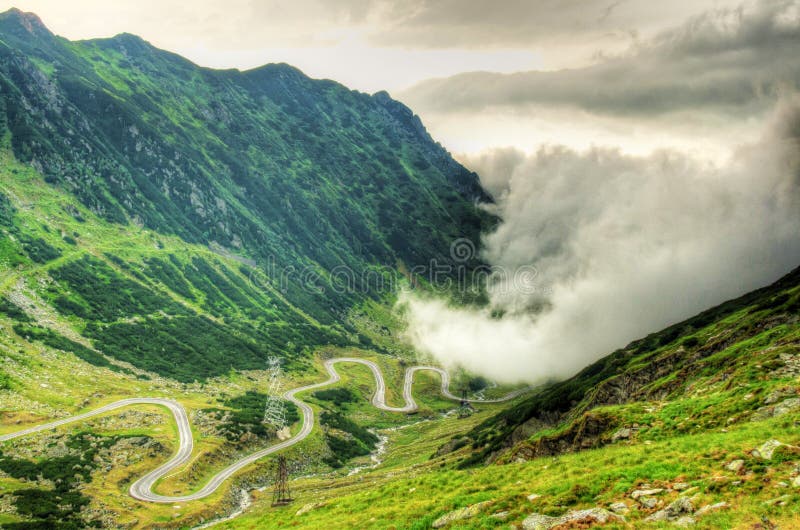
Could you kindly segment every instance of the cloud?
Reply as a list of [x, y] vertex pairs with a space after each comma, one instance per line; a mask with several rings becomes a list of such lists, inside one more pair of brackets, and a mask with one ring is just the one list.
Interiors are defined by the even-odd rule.
[[503, 72], [590, 64], [598, 52], [611, 53], [625, 48], [642, 35], [650, 35], [714, 4], [739, 0], [680, 0], [656, 4], [647, 0], [608, 1], [596, 3], [573, 0], [510, 0], [488, 4], [482, 0], [296, 0], [289, 2], [282, 0], [193, 0], [114, 0], [15, 0], [11, 2], [0, 0], [0, 10], [13, 6], [37, 13], [52, 31], [71, 39], [94, 38], [124, 32], [136, 33], [157, 46], [182, 54], [204, 66], [249, 68], [269, 62], [290, 62], [316, 77], [330, 77], [358, 89], [372, 91], [404, 88], [426, 78], [484, 69]]
[[754, 115], [771, 106], [783, 91], [800, 87], [800, 4], [797, 0], [763, 1], [745, 7], [719, 9], [696, 16], [678, 27], [667, 31], [617, 57], [608, 58], [588, 67], [555, 71], [535, 71], [506, 74], [482, 72], [466, 73], [447, 78], [426, 81], [400, 94], [401, 98], [422, 113], [479, 112], [491, 107], [509, 107], [524, 111], [526, 105], [536, 111], [539, 106], [562, 106], [598, 114], [621, 116], [656, 116], [672, 112], [716, 111], [733, 116]]
[[646, 0], [591, 2], [576, 0], [506, 0], [489, 4], [484, 0], [390, 0], [373, 2], [373, 12], [382, 14], [381, 32], [373, 35], [374, 42], [391, 45], [441, 47], [530, 46], [579, 44], [596, 46], [618, 42], [629, 44], [639, 34], [676, 24], [690, 16], [720, 4], [713, 0], [686, 1], [681, 0], [659, 5]]
[[512, 271], [524, 266], [537, 269], [536, 289], [521, 289], [513, 274], [490, 283], [490, 306], [480, 311], [452, 307], [441, 300], [405, 295], [408, 335], [417, 348], [447, 365], [459, 365], [502, 381], [540, 381], [548, 378], [569, 376], [599, 357], [633, 340], [734, 296], [770, 282], [800, 263], [800, 98], [791, 95], [780, 102], [759, 142], [737, 147], [724, 165], [711, 165], [674, 151], [660, 151], [646, 157], [628, 156], [613, 148], [597, 148], [581, 153], [562, 147], [546, 147], [531, 155], [508, 149], [490, 151], [469, 161], [472, 168], [478, 170], [497, 199], [496, 211], [504, 222], [483, 241], [486, 260], [499, 270]]

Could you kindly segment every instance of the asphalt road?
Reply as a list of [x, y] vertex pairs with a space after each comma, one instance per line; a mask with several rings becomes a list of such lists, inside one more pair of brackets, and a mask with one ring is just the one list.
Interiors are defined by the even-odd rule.
[[[243, 468], [270, 454], [280, 451], [300, 442], [312, 432], [314, 421], [313, 409], [295, 396], [299, 393], [324, 387], [340, 381], [340, 377], [335, 368], [335, 364], [343, 362], [366, 365], [372, 372], [376, 382], [376, 390], [371, 401], [376, 408], [393, 412], [411, 412], [419, 408], [411, 395], [414, 374], [418, 371], [426, 370], [438, 373], [441, 377], [441, 393], [449, 399], [461, 400], [449, 391], [449, 374], [441, 368], [429, 366], [414, 366], [406, 369], [402, 395], [405, 403], [402, 407], [390, 407], [385, 402], [386, 386], [382, 371], [373, 361], [357, 358], [336, 358], [325, 361], [324, 365], [330, 376], [326, 381], [293, 389], [284, 393], [284, 398], [294, 403], [302, 414], [302, 425], [300, 430], [291, 438], [242, 458], [216, 474], [199, 491], [183, 496], [165, 496], [152, 492], [158, 480], [189, 461], [193, 451], [193, 438], [189, 421], [185, 408], [174, 400], [163, 398], [136, 398], [124, 399], [85, 413], [0, 436], [1, 442], [48, 430], [71, 423], [83, 420], [124, 407], [141, 404], [159, 405], [167, 408], [172, 414], [178, 427], [179, 445], [177, 452], [167, 461], [132, 484], [129, 490], [131, 496], [142, 501], [160, 503], [175, 503], [199, 500], [212, 494], [228, 479]], [[472, 402], [493, 403], [507, 401], [524, 393], [529, 389], [521, 389], [497, 399], [487, 400], [468, 400]]]

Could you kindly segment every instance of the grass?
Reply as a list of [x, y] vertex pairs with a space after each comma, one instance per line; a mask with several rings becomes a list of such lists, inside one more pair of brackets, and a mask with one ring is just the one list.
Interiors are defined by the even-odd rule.
[[[795, 465], [792, 460], [777, 461], [765, 466], [757, 463], [746, 453], [772, 436], [788, 443], [800, 443], [797, 427], [800, 416], [794, 415], [763, 422], [743, 424], [725, 433], [719, 430], [679, 436], [652, 443], [638, 442], [521, 463], [454, 471], [449, 465], [450, 458], [419, 458], [432, 449], [406, 444], [402, 440], [436, 438], [434, 431], [453, 428], [447, 421], [421, 424], [398, 431], [384, 466], [350, 480], [331, 482], [314, 478], [295, 480], [292, 484], [297, 501], [287, 508], [270, 508], [266, 499], [257, 503], [251, 512], [220, 527], [235, 529], [278, 528], [289, 526], [295, 528], [427, 528], [434, 519], [456, 508], [487, 500], [495, 502], [483, 515], [457, 524], [457, 528], [499, 528], [523, 519], [532, 512], [559, 515], [569, 510], [608, 505], [613, 502], [626, 501], [633, 508], [627, 519], [638, 528], [660, 528], [664, 524], [647, 524], [642, 521], [649, 511], [635, 507], [628, 493], [642, 484], [664, 487], [679, 482], [687, 482], [695, 489], [690, 493], [696, 507], [725, 500], [733, 504], [731, 509], [698, 518], [698, 528], [748, 528], [765, 516], [783, 528], [794, 528], [800, 512], [798, 491], [778, 486], [780, 481], [787, 481]], [[739, 477], [722, 466], [734, 458], [742, 458], [748, 461], [746, 474]], [[296, 517], [298, 508], [311, 501], [327, 504]], [[790, 495], [786, 506], [767, 506], [765, 502], [785, 494]], [[488, 516], [501, 511], [509, 511], [509, 519], [504, 522]], [[661, 498], [666, 503], [677, 497], [677, 493], [668, 493]], [[532, 501], [526, 499], [533, 492], [542, 496]], [[420, 452], [411, 456], [407, 451]]]
[[[236, 373], [201, 384], [181, 385], [162, 379], [143, 380], [84, 363], [74, 357], [17, 341], [11, 335], [0, 338], [0, 348], [24, 347], [18, 357], [27, 370], [14, 374], [21, 392], [0, 394], [0, 401], [6, 411], [0, 432], [10, 432], [64, 413], [75, 414], [129, 396], [169, 396], [181, 402], [190, 413], [212, 407], [225, 409], [232, 397], [265, 388], [266, 373], [257, 371]], [[108, 471], [95, 473], [84, 493], [92, 499], [91, 506], [111, 510], [118, 524], [130, 524], [135, 528], [148, 528], [162, 524], [197, 520], [228, 509], [233, 482], [202, 502], [190, 503], [180, 508], [136, 502], [126, 494], [131, 481], [165, 461], [178, 439], [171, 418], [158, 407], [138, 406], [130, 410], [157, 413], [163, 420], [153, 425], [120, 429], [102, 426], [104, 418], [118, 418], [124, 410], [102, 416], [81, 424], [60, 428], [59, 433], [81, 429], [107, 436], [148, 436], [164, 447], [157, 453], [143, 452], [131, 454], [133, 464], [117, 463]], [[444, 420], [449, 426], [440, 425], [439, 413], [454, 408], [454, 402], [440, 399], [438, 377], [420, 372], [413, 392], [422, 408], [418, 414], [408, 415], [378, 411], [368, 402], [375, 388], [372, 373], [361, 365], [339, 364], [337, 368], [343, 380], [337, 387], [351, 389], [355, 398], [340, 409], [328, 402], [315, 400], [312, 392], [300, 397], [311, 402], [318, 421], [325, 405], [329, 410], [339, 410], [360, 424], [376, 428], [393, 428], [387, 434], [396, 450], [389, 458], [410, 463], [425, 462], [429, 455], [454, 432], [453, 425], [462, 431], [474, 426], [478, 418], [484, 418], [498, 406], [490, 407], [464, 422]], [[196, 490], [211, 476], [240, 456], [256, 449], [252, 446], [237, 450], [222, 438], [204, 435], [194, 427], [195, 455], [189, 463], [158, 483], [156, 490], [163, 494], [183, 494]], [[304, 442], [284, 452], [292, 462], [308, 462], [304, 472], [330, 477], [344, 477], [352, 467], [369, 463], [367, 458], [355, 458], [343, 469], [333, 472], [321, 462], [328, 450], [321, 430], [317, 427]], [[400, 405], [399, 393], [405, 368], [397, 361], [360, 350], [326, 350], [327, 355], [365, 356], [379, 363], [386, 374], [390, 403]], [[320, 358], [315, 361], [313, 372], [287, 374], [284, 389], [320, 381], [327, 377]], [[243, 472], [236, 480], [268, 483], [271, 473], [272, 459], [265, 459]], [[14, 442], [32, 450], [40, 446], [47, 435], [39, 435]], [[34, 413], [27, 410], [27, 401], [15, 401], [26, 394], [47, 406]], [[46, 380], [47, 387], [36, 390], [32, 381]], [[54, 372], [50, 368], [55, 359], [64, 369]], [[9, 483], [10, 489], [17, 489], [17, 484]]]

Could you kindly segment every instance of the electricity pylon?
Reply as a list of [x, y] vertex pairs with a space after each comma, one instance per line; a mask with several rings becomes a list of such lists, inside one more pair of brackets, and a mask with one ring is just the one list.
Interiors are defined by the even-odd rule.
[[288, 470], [286, 458], [281, 454], [277, 459], [275, 480], [272, 506], [282, 506], [287, 505], [293, 501], [288, 484]]
[[463, 387], [461, 397], [460, 406], [458, 410], [458, 418], [464, 418], [469, 417], [474, 411], [474, 409], [470, 403], [467, 398], [467, 389]]
[[268, 375], [269, 381], [267, 402], [266, 400], [263, 423], [271, 425], [277, 430], [281, 430], [286, 426], [285, 411], [283, 400], [280, 394], [281, 376], [280, 359], [276, 357], [270, 357], [268, 360]]

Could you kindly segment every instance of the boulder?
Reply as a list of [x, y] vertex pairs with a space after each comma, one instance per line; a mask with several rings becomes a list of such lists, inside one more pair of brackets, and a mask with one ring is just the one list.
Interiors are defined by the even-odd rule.
[[800, 398], [791, 398], [783, 401], [775, 406], [773, 410], [773, 416], [779, 416], [800, 409]]
[[641, 497], [646, 496], [650, 496], [654, 495], [659, 494], [665, 491], [663, 488], [654, 488], [650, 489], [641, 489], [633, 491], [630, 496], [635, 500]]
[[775, 439], [771, 439], [752, 451], [752, 456], [759, 459], [768, 460], [772, 459], [774, 454], [777, 450], [782, 448], [792, 452], [799, 452], [800, 448], [785, 444]]
[[492, 514], [488, 517], [495, 519], [499, 519], [498, 520], [504, 521], [509, 517], [510, 513], [509, 511], [501, 511], [494, 514]]
[[726, 470], [731, 471], [737, 474], [744, 466], [745, 461], [741, 459], [737, 459], [730, 462], [724, 466]]
[[593, 508], [581, 510], [573, 510], [562, 516], [558, 517], [554, 517], [536, 513], [529, 516], [522, 522], [523, 530], [548, 530], [562, 524], [571, 524], [580, 527], [584, 525], [603, 524], [614, 521], [619, 522], [624, 522], [625, 518], [601, 508]]
[[694, 512], [694, 508], [690, 499], [685, 497], [680, 497], [665, 508], [651, 515], [644, 520], [649, 521], [675, 521], [685, 516], [690, 515]]
[[609, 505], [609, 510], [614, 513], [621, 515], [626, 515], [629, 511], [628, 506], [623, 502], [616, 502]]
[[589, 523], [597, 523], [602, 524], [613, 521], [625, 521], [624, 517], [610, 512], [607, 510], [600, 508], [592, 508], [590, 509], [571, 511], [566, 516], [566, 522]]
[[623, 439], [629, 439], [632, 434], [632, 430], [629, 428], [621, 428], [612, 434], [612, 442], [616, 442]]
[[547, 530], [563, 522], [561, 518], [549, 516], [542, 514], [535, 513], [530, 515], [522, 521], [522, 528], [525, 530]]
[[441, 528], [451, 523], [452, 522], [467, 519], [473, 517], [479, 513], [485, 508], [493, 504], [493, 501], [485, 501], [452, 511], [440, 517], [432, 523], [432, 528]]
[[706, 505], [700, 508], [695, 512], [694, 516], [701, 516], [711, 512], [729, 508], [730, 507], [729, 503], [725, 502], [720, 502], [710, 505]]
[[322, 507], [327, 504], [323, 502], [317, 502], [315, 503], [308, 503], [303, 506], [296, 512], [295, 516], [300, 516], [315, 509]]
[[637, 499], [637, 502], [644, 507], [648, 509], [654, 509], [658, 504], [658, 500], [652, 497], [642, 496]]

